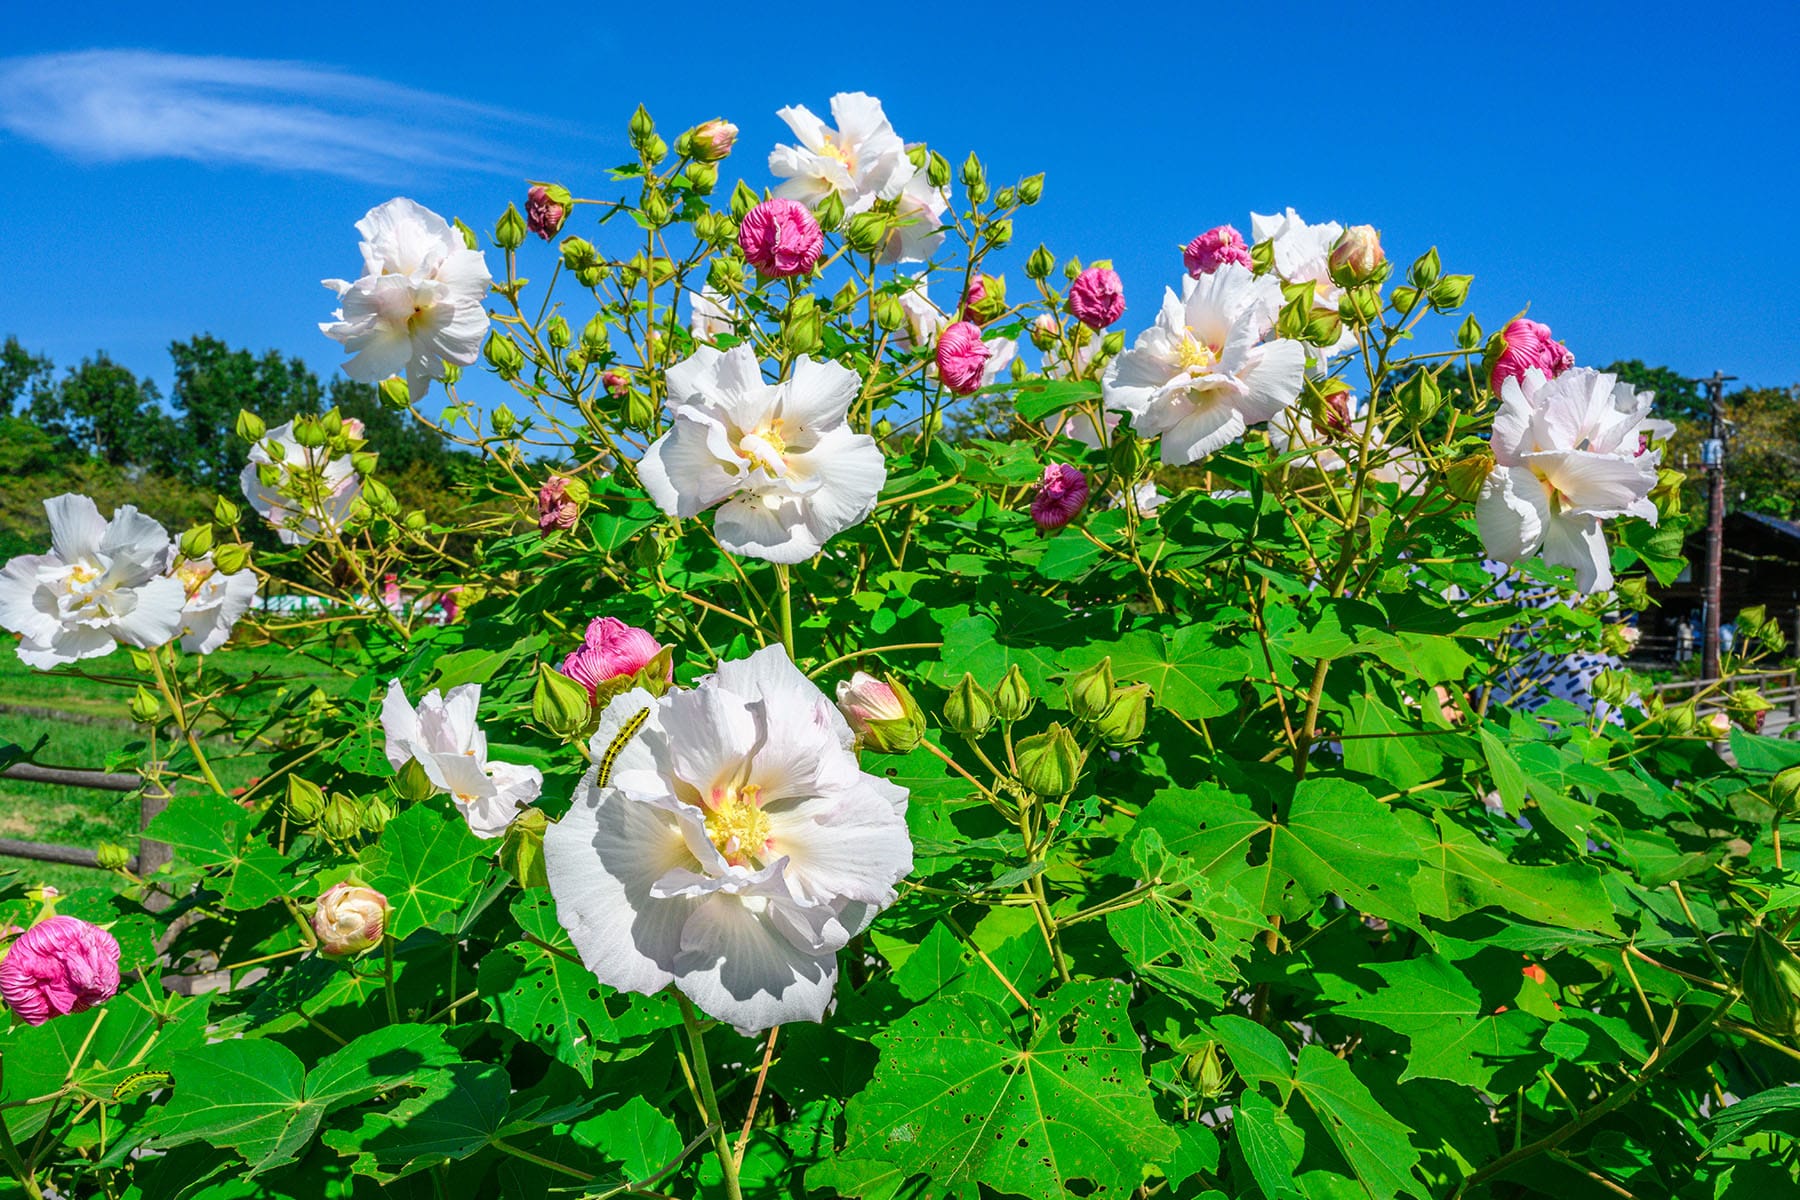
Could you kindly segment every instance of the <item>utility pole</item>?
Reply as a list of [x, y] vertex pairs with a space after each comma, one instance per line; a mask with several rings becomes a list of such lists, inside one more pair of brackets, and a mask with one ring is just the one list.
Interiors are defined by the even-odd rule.
[[1690, 381], [1706, 389], [1711, 421], [1710, 437], [1702, 447], [1702, 462], [1709, 476], [1708, 526], [1706, 572], [1703, 584], [1704, 621], [1702, 679], [1718, 679], [1720, 672], [1720, 645], [1723, 523], [1725, 502], [1724, 479], [1724, 448], [1727, 423], [1724, 416], [1723, 385], [1738, 378], [1715, 371], [1712, 377]]

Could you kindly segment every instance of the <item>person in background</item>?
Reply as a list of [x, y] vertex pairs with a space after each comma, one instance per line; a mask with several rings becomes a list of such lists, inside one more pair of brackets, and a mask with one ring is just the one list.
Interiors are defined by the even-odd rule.
[[1721, 654], [1729, 654], [1733, 652], [1735, 641], [1736, 631], [1734, 622], [1726, 622], [1719, 627], [1719, 644]]
[[1675, 660], [1678, 664], [1686, 662], [1692, 658], [1695, 638], [1694, 627], [1691, 621], [1685, 616], [1678, 620], [1675, 632], [1676, 651]]

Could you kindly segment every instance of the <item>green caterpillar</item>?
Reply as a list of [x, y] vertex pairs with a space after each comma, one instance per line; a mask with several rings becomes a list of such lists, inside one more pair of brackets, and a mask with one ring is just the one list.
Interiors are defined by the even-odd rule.
[[111, 1094], [114, 1101], [121, 1101], [133, 1098], [153, 1088], [171, 1086], [174, 1081], [173, 1074], [167, 1070], [147, 1069], [130, 1073], [114, 1087]]
[[628, 742], [641, 728], [650, 714], [650, 708], [645, 708], [636, 713], [624, 723], [619, 732], [599, 760], [596, 781], [598, 785], [603, 787], [608, 784], [613, 764]]

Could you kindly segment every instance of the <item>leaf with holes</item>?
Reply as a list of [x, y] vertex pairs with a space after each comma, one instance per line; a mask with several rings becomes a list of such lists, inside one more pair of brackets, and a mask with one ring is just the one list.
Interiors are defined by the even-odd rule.
[[1164, 987], [1209, 1004], [1223, 1004], [1224, 986], [1238, 979], [1237, 960], [1247, 957], [1250, 941], [1268, 922], [1234, 891], [1213, 884], [1188, 861], [1168, 852], [1154, 827], [1129, 846], [1137, 876], [1149, 888], [1140, 902], [1106, 916], [1106, 928], [1133, 967]]
[[1144, 1168], [1174, 1155], [1178, 1144], [1156, 1115], [1143, 1071], [1139, 1039], [1126, 1016], [1127, 987], [1111, 982], [1064, 984], [1041, 1006], [1035, 1035], [1020, 1047], [1003, 1012], [990, 1001], [973, 995], [946, 996], [919, 1007], [875, 1038], [882, 1056], [873, 1081], [847, 1107], [848, 1143], [836, 1158], [808, 1171], [808, 1188], [835, 1188], [844, 1195], [890, 1197], [913, 1175], [929, 1176], [933, 1194], [973, 1189], [975, 1183], [1020, 1196], [1060, 1196], [1074, 1188], [1084, 1195], [1126, 1197], [1142, 1181]]

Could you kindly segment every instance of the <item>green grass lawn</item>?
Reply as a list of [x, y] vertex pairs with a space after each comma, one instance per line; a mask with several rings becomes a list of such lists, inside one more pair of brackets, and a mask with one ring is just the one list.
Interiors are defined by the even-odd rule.
[[[20, 663], [9, 638], [0, 642], [0, 744], [12, 743], [31, 749], [33, 761], [59, 766], [104, 769], [113, 756], [146, 740], [146, 729], [130, 720], [127, 707], [132, 688], [74, 675], [66, 668], [53, 672], [37, 671]], [[104, 839], [135, 849], [139, 826], [139, 802], [136, 795], [0, 778], [0, 836], [91, 848]], [[304, 676], [329, 688], [343, 677], [275, 646], [225, 649], [210, 657], [208, 667], [228, 665], [234, 672], [271, 667], [284, 677]], [[0, 866], [19, 868], [26, 884], [48, 884], [64, 890], [119, 883], [118, 878], [107, 872], [20, 859], [0, 859]], [[241, 786], [267, 768], [268, 754], [245, 754], [226, 739], [211, 739], [208, 755], [226, 788]], [[130, 658], [124, 650], [79, 665], [90, 675], [124, 680], [133, 674]]]

